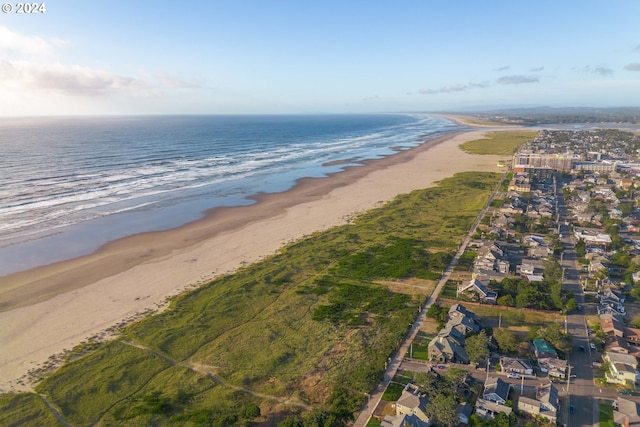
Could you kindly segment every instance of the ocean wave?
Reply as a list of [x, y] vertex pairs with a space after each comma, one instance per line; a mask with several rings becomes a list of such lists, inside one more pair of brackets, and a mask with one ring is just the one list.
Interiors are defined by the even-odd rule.
[[[0, 180], [0, 240], [38, 234], [44, 230], [64, 227], [102, 217], [154, 207], [171, 205], [195, 197], [220, 201], [230, 194], [250, 196], [257, 191], [270, 191], [270, 185], [292, 185], [298, 179], [313, 173], [335, 171], [337, 166], [329, 168], [322, 165], [350, 158], [351, 163], [392, 154], [395, 149], [417, 146], [425, 135], [451, 130], [455, 125], [442, 119], [415, 114], [395, 118], [391, 115], [371, 118], [357, 118], [367, 124], [359, 127], [350, 125], [344, 118], [336, 118], [336, 123], [348, 130], [331, 132], [324, 131], [318, 123], [333, 123], [328, 119], [292, 119], [291, 130], [282, 125], [269, 127], [268, 119], [252, 119], [268, 125], [269, 132], [262, 131], [258, 123], [251, 123], [252, 118], [237, 119], [238, 128], [226, 124], [225, 132], [216, 134], [205, 119], [191, 123], [194, 128], [162, 133], [154, 127], [162, 127], [162, 123], [156, 120], [142, 121], [141, 128], [110, 129], [108, 133], [98, 125], [95, 135], [85, 130], [82, 137], [75, 136], [73, 123], [68, 125], [68, 132], [57, 132], [61, 140], [49, 139], [48, 132], [39, 133], [40, 143], [33, 134], [30, 139], [45, 151], [29, 157], [25, 150], [22, 162], [0, 160], [0, 166], [6, 172]], [[3, 148], [14, 142], [11, 135], [0, 136]], [[15, 156], [20, 156], [21, 146], [12, 145], [7, 148]]]

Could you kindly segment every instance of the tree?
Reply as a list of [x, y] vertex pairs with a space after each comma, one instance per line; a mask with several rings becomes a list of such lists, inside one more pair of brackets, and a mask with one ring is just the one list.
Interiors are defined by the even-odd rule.
[[519, 341], [514, 332], [506, 328], [497, 328], [493, 330], [493, 335], [497, 342], [499, 347], [502, 351], [510, 353], [516, 351], [519, 343]]
[[429, 308], [426, 313], [427, 317], [435, 319], [438, 323], [439, 328], [442, 328], [446, 323], [448, 319], [448, 310], [446, 307], [442, 307], [438, 304], [434, 302]]
[[573, 310], [573, 309], [577, 308], [578, 305], [576, 299], [574, 298], [570, 298], [567, 302], [566, 307], [567, 311]]
[[463, 381], [464, 381], [468, 374], [466, 370], [456, 367], [451, 367], [446, 371], [445, 376], [446, 381], [454, 388]]
[[476, 362], [481, 359], [488, 357], [490, 353], [488, 347], [490, 339], [486, 334], [484, 330], [477, 334], [466, 338], [465, 343], [465, 349], [469, 358], [471, 362]]
[[512, 296], [513, 295], [503, 295], [497, 299], [497, 304], [501, 306], [514, 306], [514, 300]]
[[572, 340], [570, 335], [562, 331], [560, 325], [556, 323], [552, 323], [543, 328], [540, 328], [539, 332], [542, 338], [543, 338], [553, 345], [555, 348], [565, 353], [570, 351], [572, 344]]
[[456, 412], [457, 402], [452, 394], [436, 394], [430, 397], [430, 403], [426, 409], [426, 413], [429, 418], [434, 418], [436, 422], [431, 424], [435, 424], [443, 426], [456, 426], [459, 422]]

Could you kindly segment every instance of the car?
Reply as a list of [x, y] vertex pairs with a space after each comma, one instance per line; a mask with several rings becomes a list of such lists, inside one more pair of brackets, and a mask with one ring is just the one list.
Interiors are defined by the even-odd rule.
[[583, 307], [582, 305], [578, 305], [577, 308], [578, 311], [582, 311]]
[[580, 345], [579, 347], [579, 351], [584, 352], [584, 345]]
[[572, 414], [575, 414], [575, 407], [572, 403], [569, 408], [569, 412]]
[[620, 390], [620, 394], [627, 395], [631, 395], [633, 394], [632, 391], [628, 390]]
[[509, 378], [513, 378], [518, 379], [522, 376], [518, 373], [510, 373], [506, 376]]
[[590, 343], [590, 347], [592, 350], [596, 350], [595, 344], [594, 343]]

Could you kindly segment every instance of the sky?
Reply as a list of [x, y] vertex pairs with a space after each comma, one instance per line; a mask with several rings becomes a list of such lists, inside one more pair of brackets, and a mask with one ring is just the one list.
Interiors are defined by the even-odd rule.
[[354, 113], [416, 111], [463, 111], [489, 107], [546, 106], [616, 107], [640, 105], [640, 0], [568, 1], [358, 0], [194, 0], [188, 1], [53, 0], [44, 2], [45, 10], [38, 13], [17, 13], [18, 2], [5, 2], [0, 17], [0, 116], [163, 114], [215, 114]]

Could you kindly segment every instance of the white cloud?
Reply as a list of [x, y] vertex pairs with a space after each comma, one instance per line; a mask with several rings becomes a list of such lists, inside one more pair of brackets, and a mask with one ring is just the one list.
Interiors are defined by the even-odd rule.
[[489, 83], [469, 83], [467, 84], [454, 84], [445, 86], [435, 89], [423, 89], [419, 91], [420, 94], [427, 95], [443, 93], [464, 92], [470, 89], [480, 88], [484, 88], [489, 87]]
[[21, 57], [43, 56], [48, 57], [52, 56], [57, 48], [63, 47], [71, 44], [61, 39], [57, 38], [49, 40], [40, 37], [23, 35], [13, 31], [4, 26], [0, 26], [0, 52]]
[[519, 75], [513, 75], [511, 76], [504, 76], [499, 78], [497, 82], [502, 85], [515, 84], [537, 83], [540, 80], [536, 77], [530, 77]]
[[69, 95], [92, 96], [109, 95], [118, 92], [125, 91], [143, 94], [148, 89], [145, 84], [134, 78], [116, 75], [107, 71], [72, 65], [65, 65], [58, 63], [52, 63], [46, 64], [27, 61], [0, 61], [0, 84], [4, 86], [32, 90], [49, 90]]
[[607, 67], [603, 66], [599, 66], [591, 67], [590, 65], [586, 65], [588, 66], [583, 67], [583, 71], [589, 73], [599, 74], [600, 75], [605, 76], [613, 74], [613, 70]]

